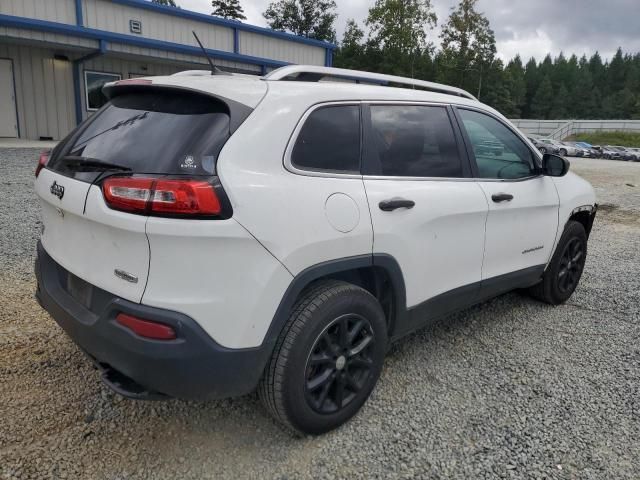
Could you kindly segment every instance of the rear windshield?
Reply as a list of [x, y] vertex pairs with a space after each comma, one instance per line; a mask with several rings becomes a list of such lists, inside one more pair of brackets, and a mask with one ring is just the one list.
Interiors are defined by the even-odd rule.
[[129, 168], [136, 173], [208, 175], [214, 174], [218, 154], [230, 136], [230, 117], [227, 107], [223, 102], [208, 96], [180, 92], [165, 93], [149, 92], [126, 94], [114, 98], [93, 117], [58, 151], [48, 167], [62, 173], [75, 169], [64, 160], [71, 156], [77, 163], [78, 157], [93, 161], [105, 162]]

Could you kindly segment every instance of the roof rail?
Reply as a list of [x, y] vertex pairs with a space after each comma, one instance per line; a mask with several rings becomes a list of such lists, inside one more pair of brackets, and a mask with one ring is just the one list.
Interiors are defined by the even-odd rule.
[[291, 80], [306, 81], [316, 82], [326, 77], [340, 78], [354, 81], [358, 83], [363, 82], [367, 82], [385, 85], [391, 83], [420, 88], [435, 92], [458, 96], [473, 100], [477, 100], [473, 95], [462, 89], [441, 84], [398, 76], [353, 70], [328, 67], [301, 65], [289, 65], [274, 70], [264, 77], [265, 80], [274, 81], [287, 80], [292, 76]]

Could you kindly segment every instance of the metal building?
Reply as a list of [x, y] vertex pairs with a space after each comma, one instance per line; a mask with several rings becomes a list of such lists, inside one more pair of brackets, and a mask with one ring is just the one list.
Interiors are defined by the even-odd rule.
[[146, 0], [0, 0], [0, 137], [60, 140], [79, 122], [102, 105], [105, 100], [101, 93], [101, 86], [108, 81], [142, 76], [170, 74], [182, 70], [202, 68], [206, 61], [192, 34], [196, 32], [215, 63], [223, 69], [260, 75], [271, 69], [292, 63], [331, 65], [334, 45], [247, 24], [151, 3]]

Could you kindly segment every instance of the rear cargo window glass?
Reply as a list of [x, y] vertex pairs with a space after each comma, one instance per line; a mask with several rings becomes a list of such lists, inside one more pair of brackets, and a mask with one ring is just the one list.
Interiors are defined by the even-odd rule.
[[63, 172], [68, 167], [62, 159], [66, 156], [76, 157], [114, 164], [129, 168], [135, 173], [153, 173], [207, 175], [214, 174], [217, 156], [229, 137], [230, 120], [228, 110], [225, 104], [211, 97], [186, 93], [162, 93], [149, 92], [122, 95], [114, 98], [93, 118], [89, 120], [88, 126], [61, 151], [63, 155], [53, 158], [49, 168]]
[[298, 168], [317, 171], [327, 171], [347, 173], [358, 173], [360, 169], [360, 110], [358, 105], [323, 107], [313, 112], [307, 119], [296, 141], [292, 156], [292, 164]]

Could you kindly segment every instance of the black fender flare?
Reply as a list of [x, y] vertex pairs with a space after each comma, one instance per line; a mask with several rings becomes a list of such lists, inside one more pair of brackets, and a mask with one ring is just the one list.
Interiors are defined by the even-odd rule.
[[[366, 254], [322, 262], [307, 268], [296, 275], [285, 292], [275, 313], [262, 345], [271, 353], [289, 317], [291, 311], [300, 294], [309, 284], [318, 279], [334, 274], [357, 269], [377, 267], [385, 270], [389, 277], [394, 290], [395, 302], [395, 325], [406, 313], [406, 294], [404, 278], [400, 267], [397, 261], [393, 256], [386, 254]], [[391, 336], [394, 325], [390, 325], [389, 335]]]

